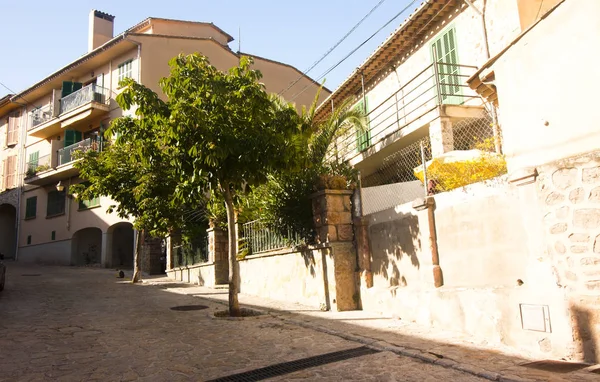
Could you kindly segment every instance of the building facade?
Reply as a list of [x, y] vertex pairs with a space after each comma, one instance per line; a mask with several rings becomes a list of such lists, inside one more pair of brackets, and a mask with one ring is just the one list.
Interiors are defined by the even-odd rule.
[[[128, 76], [160, 94], [159, 79], [169, 74], [169, 60], [179, 54], [203, 53], [217, 69], [225, 70], [237, 65], [240, 55], [229, 48], [232, 37], [211, 23], [192, 22], [154, 18], [149, 18], [117, 35], [113, 35], [114, 16], [94, 10], [89, 15], [89, 30], [88, 53], [7, 100], [12, 105], [25, 105], [12, 111], [2, 128], [10, 132], [5, 135], [11, 139], [4, 151], [7, 188], [16, 188], [19, 196], [13, 205], [18, 212], [18, 261], [50, 264], [77, 265], [100, 264], [107, 267], [128, 267], [132, 265], [134, 232], [131, 221], [105, 212], [112, 201], [105, 197], [79, 202], [69, 191], [70, 186], [83, 181], [73, 165], [79, 151], [102, 149], [104, 143], [103, 132], [112, 120], [129, 112], [120, 109], [115, 100], [120, 91], [119, 81]], [[254, 60], [254, 68], [261, 70], [264, 76], [262, 80], [269, 92], [280, 92], [301, 76], [300, 80], [294, 85], [294, 89], [311, 88], [297, 101], [298, 107], [310, 104], [320, 86], [291, 66], [256, 56], [251, 56]], [[15, 128], [20, 128], [23, 133], [18, 145], [14, 144]], [[325, 97], [330, 93], [325, 90], [321, 95]]]

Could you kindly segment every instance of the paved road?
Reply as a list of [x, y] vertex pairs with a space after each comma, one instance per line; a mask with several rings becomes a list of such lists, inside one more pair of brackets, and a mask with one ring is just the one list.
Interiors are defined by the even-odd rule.
[[[358, 343], [282, 321], [268, 315], [235, 320], [214, 318], [212, 313], [223, 309], [223, 305], [195, 296], [174, 293], [155, 285], [132, 285], [116, 278], [115, 271], [87, 268], [25, 266], [9, 262], [8, 278], [5, 291], [0, 294], [0, 381], [196, 381], [216, 379], [241, 374], [231, 380], [319, 380], [344, 381], [481, 381], [477, 377], [387, 352], [374, 352]], [[195, 311], [175, 311], [172, 307], [201, 304], [209, 308]]]

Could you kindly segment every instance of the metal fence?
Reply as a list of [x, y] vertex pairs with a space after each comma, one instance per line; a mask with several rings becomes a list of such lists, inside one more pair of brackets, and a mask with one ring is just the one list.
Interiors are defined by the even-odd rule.
[[60, 166], [71, 162], [77, 158], [73, 157], [75, 152], [84, 152], [89, 150], [100, 151], [100, 143], [99, 139], [93, 138], [88, 138], [81, 141], [58, 150], [58, 166]]
[[179, 267], [200, 264], [208, 262], [209, 258], [209, 253], [208, 236], [202, 236], [189, 243], [182, 243], [181, 245], [174, 247], [173, 267]]
[[240, 247], [240, 252], [246, 250], [249, 255], [263, 252], [279, 250], [286, 248], [290, 248], [302, 242], [302, 236], [288, 227], [276, 227], [261, 220], [255, 220], [242, 225], [242, 231]]

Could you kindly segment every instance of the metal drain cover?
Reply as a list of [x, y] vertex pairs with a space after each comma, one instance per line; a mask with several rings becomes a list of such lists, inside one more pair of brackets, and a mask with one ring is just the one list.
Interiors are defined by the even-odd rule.
[[23, 274], [20, 276], [26, 276], [30, 277], [41, 276], [41, 274]]
[[557, 373], [567, 373], [579, 370], [590, 366], [591, 365], [581, 363], [577, 363], [561, 361], [551, 360], [545, 360], [543, 361], [538, 361], [525, 364], [521, 365], [521, 366], [529, 368]]
[[359, 347], [357, 348], [324, 354], [316, 356], [278, 364], [273, 365], [258, 369], [252, 370], [246, 372], [223, 377], [207, 381], [210, 382], [225, 382], [258, 381], [283, 375], [310, 368], [358, 357], [379, 353], [379, 351], [365, 347]]
[[176, 311], [194, 311], [208, 309], [208, 306], [200, 305], [185, 305], [183, 306], [178, 306], [172, 307], [169, 309]]

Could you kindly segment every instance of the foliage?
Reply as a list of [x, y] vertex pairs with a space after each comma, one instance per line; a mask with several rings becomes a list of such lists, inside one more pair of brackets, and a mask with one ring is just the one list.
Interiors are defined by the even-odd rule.
[[32, 177], [36, 175], [37, 173], [45, 171], [50, 169], [51, 167], [48, 165], [39, 165], [34, 168], [30, 167], [29, 166], [26, 172], [26, 177]]
[[[482, 155], [474, 159], [464, 161], [448, 162], [438, 159], [433, 159], [427, 168], [427, 174], [428, 180], [433, 180], [435, 185], [435, 191], [440, 192], [449, 191], [457, 188], [495, 178], [507, 172], [506, 162], [503, 156], [485, 152]], [[422, 171], [415, 171], [415, 175], [419, 180], [423, 181], [423, 175]]]

